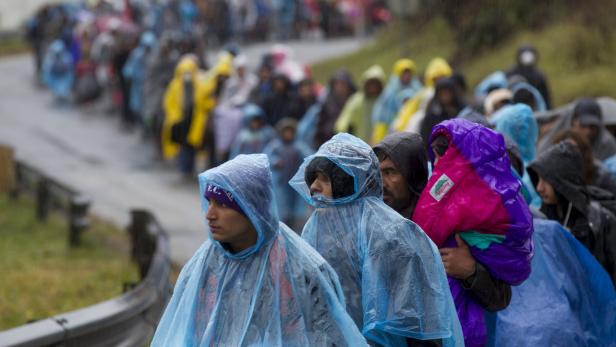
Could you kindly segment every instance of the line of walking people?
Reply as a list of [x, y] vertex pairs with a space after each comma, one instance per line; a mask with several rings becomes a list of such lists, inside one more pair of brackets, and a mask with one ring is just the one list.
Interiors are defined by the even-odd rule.
[[[152, 345], [409, 346], [616, 346], [616, 293], [614, 289], [616, 273], [613, 175], [608, 167], [616, 151], [605, 121], [615, 116], [612, 99], [582, 98], [568, 106], [551, 110], [546, 79], [536, 67], [537, 51], [522, 46], [516, 65], [507, 72], [496, 72], [477, 85], [474, 102], [465, 103], [466, 82], [442, 59], [436, 59], [426, 67], [423, 87], [418, 81], [413, 61], [406, 59], [398, 61], [386, 86], [383, 70], [376, 65], [365, 72], [358, 92], [346, 73], [337, 72], [323, 95], [299, 121], [295, 142], [317, 150], [313, 155], [301, 154], [299, 164], [271, 154], [239, 154], [199, 175], [200, 197], [209, 237], [183, 269], [155, 335]], [[289, 207], [277, 192], [287, 188], [310, 207], [310, 217], [303, 226], [289, 228], [281, 219], [279, 211]], [[292, 138], [284, 117], [279, 128]], [[343, 103], [336, 97], [347, 92]]]

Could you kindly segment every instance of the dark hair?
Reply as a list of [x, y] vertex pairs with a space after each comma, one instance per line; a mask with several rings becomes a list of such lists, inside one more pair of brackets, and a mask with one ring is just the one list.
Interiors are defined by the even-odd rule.
[[332, 194], [334, 199], [337, 199], [349, 196], [355, 193], [355, 189], [354, 178], [348, 174], [332, 161], [323, 157], [316, 157], [307, 165], [305, 172], [305, 183], [309, 186], [313, 183], [316, 178], [318, 172], [320, 172], [328, 177], [330, 180], [332, 188]]
[[522, 88], [523, 89], [518, 89], [513, 95], [512, 102], [515, 103], [522, 103], [528, 105], [533, 111], [537, 108], [535, 97], [529, 90]]
[[439, 156], [443, 156], [445, 153], [449, 145], [449, 142], [445, 135], [440, 134], [432, 140], [431, 145], [431, 147], [435, 154]]
[[597, 175], [597, 171], [594, 162], [594, 157], [591, 146], [584, 136], [572, 129], [568, 129], [557, 133], [553, 141], [553, 145], [568, 140], [573, 141], [581, 154], [584, 162], [583, 172], [584, 180], [587, 185], [592, 185]]

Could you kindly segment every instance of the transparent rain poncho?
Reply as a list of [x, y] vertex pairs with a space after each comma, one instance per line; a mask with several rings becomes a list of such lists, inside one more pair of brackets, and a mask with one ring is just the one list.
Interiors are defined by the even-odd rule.
[[69, 51], [61, 39], [56, 39], [48, 47], [43, 60], [42, 73], [43, 81], [47, 87], [51, 89], [55, 96], [59, 98], [67, 98], [70, 96], [75, 76], [73, 60]]
[[[378, 159], [367, 144], [358, 138], [348, 134], [338, 134], [321, 146], [318, 152], [306, 159], [290, 183], [316, 210], [305, 225], [302, 236], [331, 264], [338, 274], [346, 299], [348, 312], [369, 340], [385, 346], [406, 346], [405, 337], [420, 339], [443, 339], [443, 346], [463, 346], [463, 337], [440, 256], [435, 246], [417, 225], [401, 216], [382, 201], [382, 185]], [[306, 168], [312, 160], [319, 157], [329, 159], [353, 178], [354, 193], [338, 199], [329, 199], [319, 195], [312, 197], [304, 178]]]
[[616, 346], [616, 292], [607, 273], [589, 251], [569, 232], [559, 224], [553, 221], [535, 219], [533, 238], [535, 247], [531, 275], [522, 285], [512, 287], [512, 295], [510, 304], [506, 309], [488, 315], [487, 319], [489, 335], [488, 346], [508, 347], [521, 346]]
[[[496, 111], [490, 119], [490, 123], [493, 125], [495, 130], [503, 135], [514, 143], [518, 150], [523, 161], [524, 171], [521, 180], [524, 188], [528, 195], [529, 200], [529, 205], [538, 209], [541, 205], [541, 200], [534, 187], [526, 170], [527, 165], [536, 157], [536, 145], [539, 131], [537, 122], [530, 107], [521, 103], [511, 105], [507, 105]], [[513, 170], [514, 175], [518, 174]]]
[[264, 154], [239, 155], [237, 158], [199, 175], [200, 191], [204, 214], [209, 204], [203, 197], [207, 185], [214, 185], [232, 194], [235, 201], [253, 224], [258, 235], [256, 244], [238, 253], [230, 253], [221, 243], [208, 238], [182, 270], [171, 298], [158, 327], [151, 346], [366, 346], [365, 340], [345, 310], [341, 287], [334, 271], [320, 255], [284, 224], [279, 223], [268, 160]]

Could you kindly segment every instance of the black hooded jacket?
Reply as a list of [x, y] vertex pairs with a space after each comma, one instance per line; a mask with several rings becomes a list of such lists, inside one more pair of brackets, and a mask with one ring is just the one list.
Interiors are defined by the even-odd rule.
[[[429, 160], [425, 145], [420, 135], [415, 133], [402, 132], [392, 134], [387, 136], [378, 144], [373, 149], [379, 158], [383, 155], [387, 156], [391, 160], [398, 170], [404, 177], [411, 193], [413, 209], [421, 193], [427, 184], [428, 176], [428, 162]], [[403, 216], [409, 219], [410, 216]]]
[[[380, 159], [384, 155], [390, 159], [399, 171], [405, 178], [413, 199], [413, 210], [421, 193], [427, 184], [428, 178], [428, 156], [425, 145], [420, 135], [415, 133], [402, 132], [388, 135], [377, 145], [373, 149]], [[488, 270], [477, 262], [475, 274], [462, 282], [464, 288], [472, 293], [473, 297], [488, 311], [498, 311], [507, 307], [511, 298], [511, 287], [507, 284], [490, 276]], [[403, 216], [407, 219], [411, 216]]]
[[562, 142], [551, 147], [537, 157], [528, 167], [529, 176], [536, 187], [540, 177], [552, 186], [558, 199], [558, 203], [554, 205], [543, 204], [541, 210], [549, 219], [556, 220], [569, 230], [582, 243], [588, 248], [609, 273], [613, 281], [616, 281], [616, 217], [591, 196], [590, 189], [586, 185], [583, 178], [583, 159], [578, 149], [572, 143]]
[[285, 85], [285, 90], [279, 92], [272, 90], [271, 94], [266, 97], [261, 104], [261, 106], [266, 116], [267, 123], [272, 126], [275, 126], [282, 119], [289, 116], [292, 109], [294, 100], [292, 92], [292, 84], [288, 77], [280, 74], [274, 76], [273, 81], [278, 80], [282, 80]]
[[[461, 110], [465, 107], [465, 103], [456, 82], [451, 78], [443, 78], [436, 83], [434, 96], [428, 104], [426, 111], [425, 117], [422, 122], [420, 133], [425, 143], [429, 143], [431, 133], [434, 126], [446, 120], [454, 118], [458, 115]], [[442, 90], [450, 90], [453, 96], [452, 105], [453, 110], [450, 110], [440, 103], [437, 96], [444, 91]]]

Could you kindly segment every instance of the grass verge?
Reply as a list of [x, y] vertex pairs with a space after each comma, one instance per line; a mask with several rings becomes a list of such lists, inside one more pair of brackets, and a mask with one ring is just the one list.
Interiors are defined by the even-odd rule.
[[82, 245], [74, 249], [68, 248], [66, 219], [61, 215], [52, 212], [48, 221], [42, 224], [35, 217], [35, 206], [32, 199], [22, 196], [14, 202], [5, 195], [0, 195], [0, 266], [3, 278], [0, 288], [0, 330], [16, 327], [33, 320], [43, 319], [57, 314], [88, 306], [111, 298], [122, 293], [123, 283], [139, 281], [138, 268], [130, 261], [128, 236], [111, 225], [99, 220], [93, 220], [90, 228], [82, 236]]
[[[596, 28], [579, 26], [575, 21], [562, 20], [537, 31], [526, 30], [518, 33], [494, 48], [472, 53], [471, 58], [455, 67], [465, 75], [470, 88], [474, 88], [476, 84], [493, 71], [507, 69], [513, 64], [518, 46], [525, 43], [533, 44], [540, 51], [539, 66], [545, 73], [551, 86], [553, 104], [558, 105], [569, 102], [581, 96], [616, 96], [613, 83], [616, 78], [616, 61], [612, 58], [616, 50], [616, 35], [609, 37], [602, 37]], [[373, 64], [379, 64], [389, 73], [393, 64], [401, 55], [402, 38], [399, 25], [392, 24], [377, 35], [372, 43], [358, 51], [348, 55], [319, 63], [313, 66], [314, 75], [320, 82], [325, 83], [334, 71], [343, 67], [349, 70], [358, 81], [363, 71]], [[408, 34], [403, 35], [405, 42], [410, 48], [410, 56], [416, 63], [421, 73], [433, 56], [440, 56], [450, 60], [455, 51], [456, 45], [453, 34], [443, 19], [435, 18], [419, 29], [410, 30]]]

